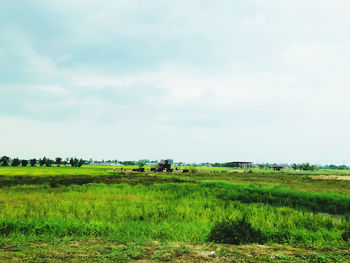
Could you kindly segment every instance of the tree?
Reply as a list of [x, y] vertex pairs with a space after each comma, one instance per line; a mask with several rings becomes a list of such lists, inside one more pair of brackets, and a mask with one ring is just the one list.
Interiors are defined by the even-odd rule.
[[309, 168], [310, 171], [312, 171], [316, 170], [316, 166], [314, 165], [310, 165]]
[[36, 165], [37, 161], [35, 158], [34, 159], [30, 159], [30, 161], [29, 161], [31, 166], [34, 167]]
[[54, 161], [48, 158], [46, 158], [46, 160], [45, 164], [47, 167], [51, 167], [54, 162]]
[[148, 160], [139, 160], [137, 163], [137, 164], [139, 168], [143, 168], [145, 165], [147, 161]]
[[21, 160], [21, 164], [24, 168], [25, 167], [28, 165], [28, 160]]
[[69, 162], [72, 168], [73, 167], [80, 167], [86, 162], [82, 159], [72, 158], [70, 158]]
[[71, 166], [71, 167], [75, 167], [77, 160], [78, 162], [77, 158], [70, 158], [69, 162]]
[[16, 167], [20, 165], [21, 162], [20, 161], [18, 158], [14, 158], [11, 163], [11, 167], [12, 166]]
[[305, 171], [309, 170], [310, 166], [310, 164], [308, 163], [304, 163], [302, 164], [301, 165], [301, 170], [305, 170]]
[[55, 161], [55, 165], [56, 163], [58, 167], [61, 165], [62, 159], [63, 158], [57, 157]]
[[43, 159], [39, 159], [39, 164], [41, 167], [45, 165], [46, 163], [46, 157], [41, 158]]
[[3, 166], [9, 166], [10, 160], [10, 158], [6, 156], [2, 156], [4, 157], [1, 157], [0, 161], [0, 165]]
[[292, 168], [295, 170], [311, 171], [314, 171], [317, 167], [314, 165], [312, 165], [308, 163], [304, 163], [300, 164], [292, 164]]
[[86, 162], [82, 159], [80, 159], [77, 164], [77, 167], [80, 167]]

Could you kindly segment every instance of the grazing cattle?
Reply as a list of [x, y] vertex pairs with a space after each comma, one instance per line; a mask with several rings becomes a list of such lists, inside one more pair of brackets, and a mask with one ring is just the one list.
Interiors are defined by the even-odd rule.
[[150, 168], [151, 173], [152, 172], [155, 172], [156, 170], [156, 168]]
[[183, 172], [184, 173], [188, 173], [190, 171], [188, 169], [184, 169]]

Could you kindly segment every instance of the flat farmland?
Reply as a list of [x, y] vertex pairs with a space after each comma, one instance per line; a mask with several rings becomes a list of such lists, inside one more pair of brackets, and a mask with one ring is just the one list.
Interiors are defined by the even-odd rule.
[[[149, 262], [272, 262], [350, 262], [349, 248], [350, 210], [350, 180], [332, 180], [332, 176], [349, 176], [349, 171], [320, 170], [313, 172], [301, 172], [290, 170], [275, 172], [267, 169], [237, 170], [226, 168], [195, 168], [194, 173], [161, 173], [149, 172], [149, 166], [144, 173], [132, 172], [133, 167], [85, 166], [79, 168], [65, 167], [0, 167], [0, 261], [55, 262], [59, 261], [116, 262], [136, 261]], [[321, 176], [330, 180], [317, 179], [313, 176]], [[241, 227], [237, 227], [237, 222], [241, 222]], [[215, 252], [214, 256], [209, 255], [211, 251]]]

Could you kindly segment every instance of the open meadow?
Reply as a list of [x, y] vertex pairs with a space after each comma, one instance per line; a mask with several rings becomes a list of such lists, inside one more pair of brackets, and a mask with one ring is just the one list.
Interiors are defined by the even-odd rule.
[[[211, 168], [197, 167], [194, 172], [185, 173], [177, 172], [167, 173], [149, 172], [149, 166], [144, 173], [132, 172], [132, 167], [84, 166], [79, 168], [67, 167], [0, 167], [0, 261], [37, 262], [71, 261], [102, 262], [123, 262], [139, 260], [143, 262], [301, 262], [350, 262], [350, 181], [340, 179], [350, 175], [350, 171], [330, 170], [319, 170], [312, 172], [287, 170], [276, 172], [269, 169], [235, 170], [228, 168]], [[214, 256], [209, 255], [211, 251], [215, 252]]]

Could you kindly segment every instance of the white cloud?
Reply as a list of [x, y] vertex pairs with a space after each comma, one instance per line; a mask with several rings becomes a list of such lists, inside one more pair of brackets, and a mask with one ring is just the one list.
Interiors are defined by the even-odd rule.
[[[348, 111], [350, 53], [348, 49], [350, 38], [348, 34], [350, 22], [347, 11], [350, 7], [349, 1], [274, 1], [223, 1], [219, 3], [210, 1], [157, 1], [152, 4], [145, 1], [111, 1], [101, 2], [90, 0], [86, 1], [41, 1], [37, 6], [28, 4], [26, 21], [38, 20], [44, 30], [23, 21], [13, 14], [6, 23], [0, 24], [3, 34], [0, 45], [0, 60], [4, 66], [0, 70], [0, 117], [3, 124], [0, 133], [23, 138], [23, 143], [14, 147], [5, 142], [3, 149], [13, 155], [50, 152], [65, 155], [80, 154], [87, 157], [112, 158], [115, 152], [120, 154], [118, 158], [131, 159], [146, 157], [161, 158], [163, 154], [182, 160], [213, 161], [237, 159], [248, 159], [256, 161], [295, 161], [328, 162], [345, 159], [349, 150], [342, 145], [350, 129]], [[170, 142], [166, 148], [159, 141]], [[59, 143], [63, 136], [66, 146]], [[52, 35], [51, 28], [58, 30]], [[60, 138], [57, 142], [49, 137]], [[36, 151], [31, 150], [36, 142]]]

